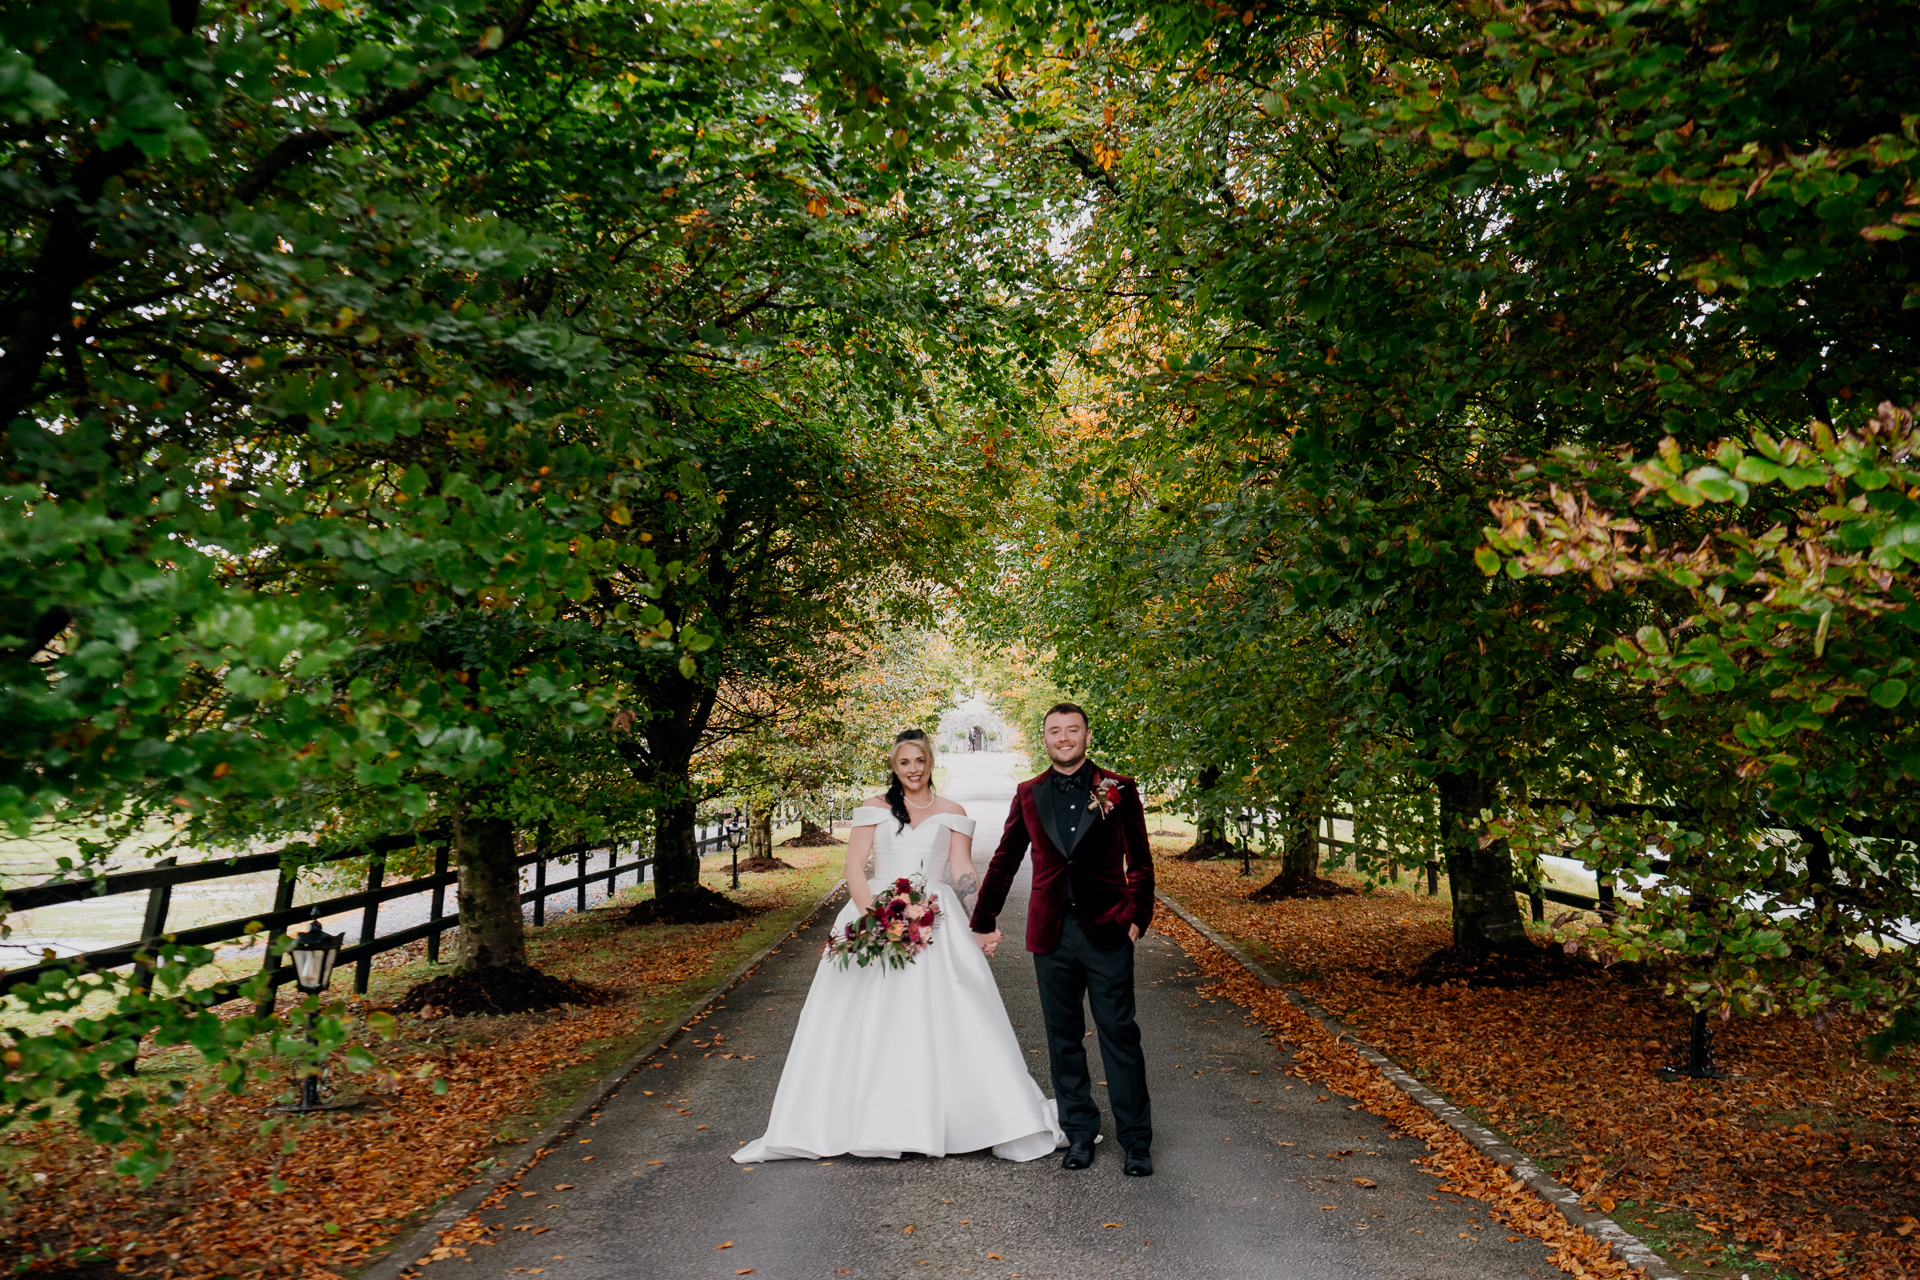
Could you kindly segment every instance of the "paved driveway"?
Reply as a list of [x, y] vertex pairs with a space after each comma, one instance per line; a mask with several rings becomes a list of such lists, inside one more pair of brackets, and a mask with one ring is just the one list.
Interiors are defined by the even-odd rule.
[[[689, 1280], [750, 1274], [762, 1280], [934, 1277], [1055, 1277], [1332, 1280], [1482, 1280], [1559, 1275], [1536, 1240], [1512, 1240], [1472, 1202], [1437, 1192], [1435, 1178], [1410, 1163], [1425, 1150], [1342, 1098], [1285, 1074], [1286, 1060], [1236, 1006], [1204, 998], [1199, 969], [1165, 937], [1150, 933], [1138, 952], [1139, 1008], [1154, 1096], [1156, 1178], [1123, 1178], [1110, 1126], [1093, 1169], [1067, 1174], [1053, 1158], [1015, 1165], [985, 1156], [732, 1165], [728, 1153], [761, 1131], [831, 912], [825, 912], [736, 989], [720, 1009], [634, 1077], [593, 1123], [535, 1169], [524, 1195], [487, 1217], [508, 1226], [498, 1247], [473, 1249], [474, 1275], [543, 1274], [556, 1280]], [[1008, 1009], [1037, 1080], [1050, 1091], [1031, 960], [1013, 943], [1023, 936], [1027, 886], [1023, 876], [1003, 918], [1009, 941], [994, 962]], [[983, 869], [1012, 795], [1009, 755], [948, 755], [946, 791], [982, 822], [975, 853]]]

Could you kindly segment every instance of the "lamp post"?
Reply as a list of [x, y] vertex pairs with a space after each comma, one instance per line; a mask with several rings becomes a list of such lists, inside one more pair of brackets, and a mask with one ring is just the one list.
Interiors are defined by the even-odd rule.
[[[297, 936], [290, 954], [297, 988], [305, 995], [316, 997], [327, 990], [341, 947], [344, 935], [325, 933], [316, 915], [307, 931]], [[311, 1073], [302, 1078], [299, 1104], [282, 1109], [295, 1114], [332, 1109], [320, 1103], [318, 1073]], [[309, 1018], [308, 1037], [310, 1043], [318, 1043]]]
[[732, 870], [731, 887], [736, 890], [740, 887], [738, 850], [746, 835], [748, 823], [744, 815], [744, 810], [736, 809], [731, 816], [724, 836], [732, 852]]
[[1241, 876], [1251, 876], [1250, 860], [1251, 856], [1250, 844], [1253, 828], [1253, 819], [1251, 814], [1243, 809], [1237, 814], [1236, 823], [1240, 837], [1241, 851], [1243, 866]]

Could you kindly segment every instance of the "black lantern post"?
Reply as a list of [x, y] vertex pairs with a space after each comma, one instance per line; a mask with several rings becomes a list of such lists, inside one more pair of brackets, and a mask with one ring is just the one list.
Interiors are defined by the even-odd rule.
[[1251, 856], [1250, 842], [1253, 830], [1253, 817], [1249, 811], [1241, 810], [1235, 819], [1240, 837], [1240, 849], [1243, 865], [1242, 876], [1251, 876], [1250, 860]]
[[731, 886], [735, 891], [740, 887], [738, 851], [746, 836], [748, 823], [743, 809], [736, 809], [731, 815], [724, 836], [732, 852], [732, 869]]
[[[297, 936], [290, 954], [297, 988], [306, 996], [318, 996], [328, 989], [343, 941], [343, 934], [329, 934], [322, 929], [316, 915], [306, 932]], [[319, 1081], [317, 1071], [302, 1078], [299, 1104], [283, 1109], [295, 1114], [328, 1109], [319, 1102]], [[317, 1043], [310, 1018], [308, 1026], [309, 1043]]]

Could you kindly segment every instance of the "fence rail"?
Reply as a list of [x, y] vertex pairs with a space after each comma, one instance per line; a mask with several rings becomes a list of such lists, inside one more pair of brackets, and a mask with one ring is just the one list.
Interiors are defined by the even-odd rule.
[[[180, 865], [170, 858], [144, 869], [0, 890], [8, 913], [142, 892], [148, 895], [140, 939], [0, 972], [0, 994], [37, 982], [46, 974], [107, 970], [140, 963], [137, 982], [151, 984], [152, 967], [142, 963], [162, 941], [198, 947], [263, 932], [269, 937], [315, 917], [362, 911], [358, 940], [342, 948], [336, 964], [354, 966], [354, 991], [365, 994], [374, 957], [426, 938], [429, 960], [438, 962], [442, 935], [459, 927], [460, 913], [445, 913], [445, 890], [458, 885], [458, 871], [449, 869], [448, 832], [436, 831], [379, 837], [351, 847], [316, 853], [308, 846]], [[535, 867], [534, 886], [519, 893], [520, 903], [533, 903], [534, 924], [543, 925], [550, 896], [573, 889], [578, 910], [585, 910], [589, 886], [605, 881], [611, 896], [619, 876], [634, 873], [638, 883], [654, 860], [649, 856], [619, 862], [619, 849], [629, 841], [586, 841], [556, 849], [537, 849], [516, 858], [516, 869]], [[278, 871], [273, 909], [169, 932], [165, 926], [175, 886]], [[314, 902], [294, 906], [295, 877], [285, 867], [290, 853], [306, 867], [361, 858], [369, 859], [366, 888]], [[429, 919], [383, 935], [378, 932], [380, 904], [430, 892]], [[433, 873], [393, 883], [385, 883], [387, 856], [399, 850], [437, 845]], [[730, 846], [724, 825], [694, 843], [696, 856], [703, 858]], [[292, 980], [292, 972], [270, 954], [262, 963], [272, 989]], [[217, 1005], [238, 998], [241, 981], [232, 979], [204, 990]], [[563, 880], [548, 880], [550, 863], [577, 860], [581, 873]], [[604, 852], [610, 865], [589, 871], [588, 862]], [[838, 807], [829, 814], [829, 821], [846, 819]]]
[[[1584, 895], [1539, 883], [1528, 884], [1525, 891], [1530, 900], [1531, 914], [1536, 922], [1543, 920], [1545, 901], [1607, 915], [1614, 911], [1614, 887], [1610, 879], [1598, 878], [1598, 896]], [[1322, 815], [1327, 821], [1329, 834], [1317, 837], [1320, 844], [1341, 848], [1348, 848], [1392, 858], [1398, 856], [1394, 850], [1337, 839], [1330, 834], [1333, 820], [1357, 821], [1352, 813], [1327, 812]], [[1437, 895], [1440, 863], [1434, 859], [1423, 864], [1427, 872], [1429, 896]], [[1668, 860], [1659, 859], [1652, 861], [1651, 870], [1664, 874], [1670, 867]]]
[[[359, 940], [341, 950], [338, 963], [355, 965], [355, 991], [364, 994], [373, 957], [425, 938], [429, 940], [429, 958], [437, 960], [441, 935], [460, 926], [460, 913], [444, 913], [445, 889], [458, 883], [458, 872], [449, 870], [447, 849], [437, 849], [434, 873], [394, 883], [383, 883], [387, 853], [445, 840], [445, 832], [419, 835], [386, 837], [326, 854], [305, 866], [369, 857], [368, 888], [297, 906], [292, 905], [294, 877], [285, 869], [280, 852], [181, 866], [162, 863], [150, 869], [19, 888], [4, 893], [9, 911], [144, 891], [149, 894], [141, 940], [58, 958], [0, 973], [0, 993], [37, 982], [45, 974], [112, 969], [142, 960], [163, 940], [194, 947], [263, 932], [270, 936], [313, 917], [362, 910]], [[548, 896], [573, 888], [583, 909], [588, 886], [605, 880], [611, 894], [620, 875], [643, 876], [652, 856], [619, 862], [619, 842], [590, 841], [518, 856], [515, 869], [536, 866], [535, 886], [519, 894], [520, 903], [534, 902], [536, 923], [543, 923], [545, 902]], [[269, 870], [280, 870], [273, 910], [168, 932], [166, 926], [173, 886]], [[431, 892], [430, 919], [384, 935], [378, 933], [379, 904]], [[270, 954], [263, 963], [272, 988], [291, 980], [293, 973]], [[545, 873], [550, 862], [578, 860], [579, 875], [550, 882]], [[238, 996], [239, 981], [209, 988], [219, 1004]], [[718, 835], [697, 842], [702, 855], [725, 843]], [[605, 852], [609, 866], [587, 870], [593, 857]], [[141, 975], [151, 981], [150, 968]]]

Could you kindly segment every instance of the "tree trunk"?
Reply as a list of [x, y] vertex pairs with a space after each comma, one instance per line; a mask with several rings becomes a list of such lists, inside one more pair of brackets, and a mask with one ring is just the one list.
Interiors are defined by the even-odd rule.
[[810, 818], [801, 817], [799, 837], [802, 842], [821, 837], [831, 838], [828, 832]]
[[1317, 878], [1319, 873], [1319, 842], [1320, 802], [1317, 797], [1304, 796], [1294, 807], [1288, 827], [1286, 841], [1283, 847], [1280, 879], [1285, 880], [1304, 880]]
[[1478, 773], [1442, 773], [1436, 780], [1440, 806], [1441, 833], [1450, 884], [1453, 914], [1453, 941], [1456, 948], [1483, 951], [1522, 951], [1532, 946], [1517, 903], [1509, 846], [1504, 839], [1480, 845], [1481, 812], [1496, 808], [1497, 792], [1491, 780]]
[[694, 800], [689, 797], [662, 805], [656, 812], [655, 854], [654, 871], [657, 896], [664, 897], [697, 889], [699, 885], [699, 861], [697, 851], [696, 806]]
[[460, 921], [456, 973], [485, 967], [530, 968], [525, 939], [513, 825], [506, 818], [477, 816], [471, 803], [463, 802], [452, 808], [452, 824], [457, 865]]
[[1209, 805], [1206, 795], [1219, 785], [1222, 771], [1218, 766], [1209, 766], [1194, 778], [1193, 786], [1197, 796], [1195, 816], [1197, 832], [1195, 844], [1178, 856], [1186, 860], [1200, 860], [1229, 855], [1235, 852], [1228, 834], [1226, 818], [1222, 811]]
[[770, 861], [774, 858], [772, 837], [773, 825], [772, 806], [749, 803], [748, 807], [748, 831], [747, 852], [749, 861]]
[[1227, 824], [1224, 815], [1216, 813], [1200, 815], [1197, 820], [1197, 830], [1196, 843], [1209, 846], [1228, 844]]
[[1255, 901], [1276, 901], [1293, 898], [1325, 898], [1350, 895], [1356, 892], [1320, 875], [1319, 826], [1323, 801], [1319, 795], [1309, 793], [1301, 796], [1289, 814], [1280, 872], [1251, 896]]

